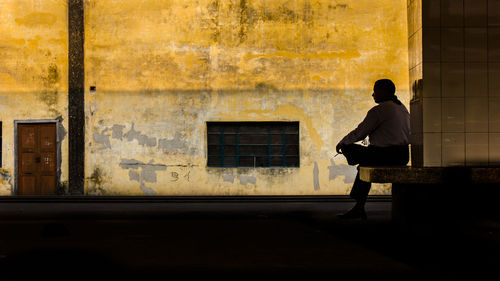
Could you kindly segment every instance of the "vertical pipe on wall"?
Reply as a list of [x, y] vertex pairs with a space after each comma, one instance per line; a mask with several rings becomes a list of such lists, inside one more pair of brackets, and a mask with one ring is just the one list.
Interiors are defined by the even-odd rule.
[[85, 139], [84, 124], [85, 120], [84, 115], [84, 17], [83, 0], [68, 0], [68, 63], [68, 114], [69, 118], [68, 123], [69, 128], [68, 132], [69, 148], [69, 192], [73, 195], [82, 195], [84, 192], [84, 151]]

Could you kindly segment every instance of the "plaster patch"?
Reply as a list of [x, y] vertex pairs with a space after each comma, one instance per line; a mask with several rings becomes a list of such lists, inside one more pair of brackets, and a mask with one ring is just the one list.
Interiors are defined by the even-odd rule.
[[345, 176], [344, 181], [344, 183], [353, 183], [355, 178], [356, 172], [356, 167], [343, 164], [337, 165], [336, 164], [332, 158], [331, 161], [331, 166], [328, 166], [329, 172], [329, 180], [333, 180], [339, 176]]
[[320, 189], [319, 178], [319, 170], [317, 162], [315, 162], [314, 165], [313, 174], [314, 190], [318, 190]]
[[142, 170], [141, 179], [147, 182], [157, 182], [156, 171], [161, 170], [166, 170], [166, 165], [160, 164], [152, 164], [153, 160], [152, 159], [149, 163], [142, 166]]
[[158, 145], [158, 149], [161, 150], [166, 153], [175, 153], [182, 152], [183, 149], [187, 147], [187, 142], [183, 139], [182, 138], [180, 133], [176, 131], [174, 138], [169, 140], [170, 139], [160, 139]]
[[241, 184], [245, 185], [249, 183], [255, 185], [256, 183], [256, 178], [255, 176], [251, 176], [241, 175], [239, 176], [240, 184]]
[[100, 133], [102, 134], [95, 133], [93, 134], [93, 138], [95, 142], [101, 144], [102, 146], [98, 150], [109, 149], [111, 148], [110, 138], [109, 140], [110, 135], [105, 134], [108, 130], [109, 129], [105, 129], [105, 130]]
[[111, 129], [112, 131], [112, 137], [113, 139], [117, 139], [122, 140], [123, 138], [123, 130], [125, 127], [126, 126], [115, 124], [114, 124]]
[[150, 147], [152, 147], [156, 146], [157, 142], [156, 138], [152, 137], [154, 138], [148, 138], [146, 141], [146, 145]]
[[129, 170], [129, 178], [131, 181], [135, 181], [140, 182], [140, 177], [139, 173], [133, 170]]
[[[124, 169], [133, 169], [129, 171], [129, 180], [136, 181], [140, 182], [140, 189], [143, 191], [144, 195], [156, 195], [157, 193], [152, 189], [146, 186], [143, 182], [148, 182], [153, 183], [157, 182], [156, 171], [162, 171], [167, 169], [167, 166], [163, 164], [154, 164], [152, 160], [147, 164], [137, 160], [133, 159], [122, 159], [119, 166]], [[139, 170], [140, 168], [140, 173], [133, 170]]]
[[141, 183], [140, 188], [143, 192], [144, 195], [157, 195], [157, 192], [151, 188], [148, 187], [143, 184], [145, 183]]
[[[163, 164], [153, 164], [153, 159], [147, 164], [134, 159], [123, 159], [119, 165], [119, 166], [125, 169], [141, 169], [140, 181], [153, 182], [157, 182], [156, 171], [166, 170], [167, 166]], [[134, 173], [130, 178], [130, 180], [137, 180]], [[129, 172], [129, 176], [131, 175]]]
[[132, 123], [131, 128], [127, 133], [125, 133], [124, 137], [129, 141], [133, 141], [134, 139], [138, 139], [140, 135], [140, 132], [136, 131], [135, 131], [134, 127], [134, 123]]
[[222, 176], [224, 181], [227, 182], [235, 183], [234, 182], [235, 176], [231, 174], [229, 175], [224, 175]]

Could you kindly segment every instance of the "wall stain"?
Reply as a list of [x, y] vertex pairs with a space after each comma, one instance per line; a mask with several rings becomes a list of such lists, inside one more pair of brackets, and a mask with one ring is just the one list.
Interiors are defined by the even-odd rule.
[[267, 92], [269, 91], [276, 92], [279, 90], [274, 85], [263, 82], [260, 82], [255, 85], [255, 90], [262, 92]]
[[211, 36], [214, 42], [218, 42], [220, 39], [221, 27], [219, 21], [219, 10], [220, 4], [219, 0], [214, 0], [208, 5], [207, 9], [210, 16], [210, 20], [212, 25], [213, 32]]
[[88, 179], [89, 183], [88, 190], [89, 193], [101, 194], [99, 195], [105, 194], [105, 190], [103, 187], [103, 185], [105, 181], [105, 176], [101, 168], [97, 167], [96, 167]]
[[338, 4], [334, 5], [328, 5], [329, 10], [330, 9], [335, 9], [333, 10], [340, 9], [345, 9], [349, 8], [348, 4]]
[[264, 10], [263, 12], [262, 19], [265, 21], [275, 22], [282, 23], [297, 23], [299, 20], [299, 16], [295, 12], [284, 5], [280, 7], [279, 7], [278, 11], [268, 10]]
[[43, 84], [43, 90], [38, 94], [38, 98], [47, 105], [49, 111], [55, 115], [61, 115], [57, 109], [58, 101], [58, 89], [60, 78], [61, 78], [56, 64], [52, 62], [48, 67], [46, 75], [41, 77], [41, 80]]
[[239, 15], [239, 22], [240, 28], [238, 33], [239, 39], [240, 44], [244, 42], [247, 38], [248, 26], [248, 13], [247, 0], [240, 0]]
[[0, 185], [4, 185], [6, 183], [10, 188], [11, 192], [15, 190], [14, 189], [12, 182], [12, 177], [9, 171], [5, 169], [1, 168], [0, 169]]
[[69, 181], [65, 180], [67, 181], [62, 181], [58, 186], [57, 194], [60, 195], [70, 194], [69, 193]]
[[345, 164], [336, 165], [336, 164], [332, 158], [331, 161], [331, 166], [328, 166], [329, 172], [329, 180], [333, 180], [339, 176], [345, 176], [344, 181], [344, 183], [353, 183], [355, 178], [356, 173], [356, 169], [354, 166], [350, 166]]

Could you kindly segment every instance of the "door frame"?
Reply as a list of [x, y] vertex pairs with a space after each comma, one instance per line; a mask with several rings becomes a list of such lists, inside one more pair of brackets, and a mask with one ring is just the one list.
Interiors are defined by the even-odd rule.
[[19, 124], [41, 124], [54, 123], [56, 126], [56, 161], [57, 165], [56, 180], [56, 191], [60, 187], [61, 165], [61, 141], [62, 141], [59, 137], [60, 131], [59, 126], [60, 128], [61, 123], [59, 119], [36, 119], [32, 120], [14, 120], [14, 157], [15, 169], [14, 173], [15, 177], [14, 182], [14, 188], [12, 191], [12, 195], [18, 195], [18, 146], [17, 148], [18, 142], [18, 132], [17, 132]]

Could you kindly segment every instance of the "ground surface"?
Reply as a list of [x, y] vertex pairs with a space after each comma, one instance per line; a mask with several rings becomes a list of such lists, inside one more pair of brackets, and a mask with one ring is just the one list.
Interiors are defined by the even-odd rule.
[[[67, 280], [82, 279], [157, 279], [161, 277], [187, 277], [194, 276], [228, 278], [306, 277], [311, 279], [325, 273], [332, 278], [352, 279], [372, 278], [385, 280], [458, 279], [467, 276], [477, 278], [491, 273], [495, 274], [500, 262], [500, 221], [494, 218], [481, 217], [477, 215], [422, 225], [401, 227], [391, 223], [391, 202], [382, 200], [367, 203], [368, 221], [342, 221], [335, 216], [353, 205], [349, 200], [335, 200], [330, 202], [182, 202], [130, 202], [119, 205], [114, 204], [75, 203], [72, 208], [54, 203], [19, 204], [11, 203], [0, 203], [0, 210], [5, 214], [0, 223], [0, 280], [29, 279], [33, 276]], [[73, 210], [64, 215], [64, 208]]]

